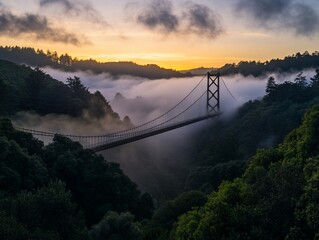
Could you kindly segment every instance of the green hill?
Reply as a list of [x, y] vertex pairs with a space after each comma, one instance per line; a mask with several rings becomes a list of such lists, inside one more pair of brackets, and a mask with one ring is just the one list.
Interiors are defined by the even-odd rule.
[[[100, 155], [96, 155], [93, 151], [83, 149], [81, 145], [61, 136], [55, 136], [53, 142], [46, 146], [41, 142], [33, 138], [31, 134], [16, 131], [9, 120], [0, 119], [0, 239], [89, 239], [89, 229], [95, 224], [100, 223], [92, 228], [92, 234], [98, 234], [99, 227], [106, 224], [104, 220], [99, 223], [103, 216], [107, 219], [111, 215], [113, 220], [119, 219], [117, 226], [119, 233], [115, 228], [111, 228], [114, 234], [122, 235], [124, 239], [140, 232], [135, 221], [150, 217], [153, 206], [151, 197], [147, 194], [141, 194], [136, 185], [123, 173], [118, 164], [108, 162]], [[123, 216], [114, 214], [112, 211], [123, 212]]]
[[75, 117], [80, 117], [84, 110], [87, 110], [92, 118], [99, 118], [108, 116], [115, 121], [119, 121], [119, 116], [112, 109], [100, 92], [90, 93], [82, 84], [79, 78], [76, 77], [68, 79], [68, 84], [65, 84], [53, 78], [38, 68], [33, 69], [29, 67], [2, 60], [0, 60], [0, 111], [2, 116], [9, 116], [20, 111], [34, 111], [41, 115], [52, 113], [69, 115]]
[[315, 104], [319, 104], [319, 70], [317, 70], [314, 76], [306, 82], [306, 78], [299, 74], [291, 81], [277, 84], [273, 78], [270, 78], [266, 87], [266, 96], [262, 99], [247, 102], [231, 117], [227, 119], [218, 121], [208, 129], [196, 136], [196, 140], [192, 158], [192, 165], [187, 179], [185, 182], [185, 190], [194, 189], [199, 189], [209, 192], [217, 188], [222, 180], [230, 180], [241, 174], [244, 170], [248, 159], [255, 154], [256, 149], [266, 147], [273, 147], [279, 144], [289, 132], [300, 125], [304, 113]]
[[240, 74], [244, 76], [253, 75], [251, 76], [259, 77], [267, 74], [276, 72], [281, 73], [287, 73], [294, 72], [303, 71], [307, 69], [315, 69], [319, 67], [319, 52], [317, 51], [310, 54], [307, 50], [306, 52], [293, 54], [292, 56], [288, 56], [282, 59], [273, 59], [265, 62], [255, 61], [241, 61], [237, 64], [233, 63], [234, 64], [226, 64], [222, 67], [212, 71], [216, 73], [219, 72], [223, 75], [227, 75]]
[[[262, 99], [246, 103], [232, 118], [225, 120], [221, 119], [218, 123], [196, 137], [197, 145], [194, 149], [193, 162], [189, 167], [190, 173], [183, 193], [175, 199], [162, 204], [154, 213], [153, 217], [145, 227], [143, 239], [199, 240], [206, 239], [226, 240], [251, 239], [280, 239], [284, 240], [299, 239], [316, 239], [318, 235], [319, 217], [318, 205], [319, 184], [319, 99], [318, 95], [319, 69], [313, 77], [307, 83], [300, 73], [293, 82], [275, 83], [274, 78], [269, 79], [266, 89], [266, 96]], [[206, 192], [208, 197], [206, 204], [204, 197], [203, 192]], [[202, 192], [194, 192], [195, 188]]]
[[249, 161], [248, 167], [243, 176], [230, 182], [225, 181], [219, 187], [217, 191], [210, 194], [208, 201], [203, 207], [195, 209], [181, 216], [172, 232], [171, 239], [181, 240], [185, 239], [218, 239], [222, 240], [245, 239], [317, 239], [319, 233], [318, 229], [319, 223], [318, 197], [319, 189], [318, 184], [319, 178], [319, 104], [307, 112], [300, 127], [294, 130], [287, 136], [282, 144], [276, 148], [261, 149]]

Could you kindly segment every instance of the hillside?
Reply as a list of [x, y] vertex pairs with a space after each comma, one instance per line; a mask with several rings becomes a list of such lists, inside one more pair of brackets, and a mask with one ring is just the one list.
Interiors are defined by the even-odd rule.
[[277, 84], [273, 78], [269, 79], [266, 89], [266, 95], [263, 99], [245, 103], [231, 119], [218, 121], [216, 125], [194, 137], [198, 146], [194, 146], [193, 163], [189, 166], [190, 172], [185, 187], [184, 192], [174, 199], [166, 202], [156, 209], [152, 218], [145, 228], [145, 239], [195, 240], [210, 239], [268, 239], [315, 239], [318, 233], [318, 177], [319, 168], [318, 164], [319, 150], [319, 100], [318, 96], [319, 84], [319, 71], [318, 69], [308, 85], [299, 74], [294, 81]]
[[319, 67], [319, 53], [317, 50], [311, 54], [307, 51], [302, 54], [299, 52], [291, 56], [288, 56], [283, 59], [273, 59], [265, 62], [247, 61], [241, 61], [237, 64], [233, 63], [234, 64], [226, 64], [222, 67], [213, 71], [213, 73], [219, 72], [223, 75], [229, 75], [240, 74], [244, 76], [248, 76], [251, 75], [255, 77], [259, 77], [267, 74], [268, 73], [288, 73], [302, 71], [306, 69], [314, 69]]
[[[61, 136], [55, 136], [53, 142], [46, 146], [41, 142], [33, 138], [31, 134], [16, 131], [9, 120], [0, 118], [0, 235], [0, 239], [93, 239], [88, 236], [97, 234], [100, 227], [105, 226], [104, 219], [110, 218], [120, 221], [118, 225], [120, 235], [127, 236], [139, 234], [138, 224], [134, 221], [150, 217], [153, 206], [151, 197], [147, 193], [142, 194], [137, 187], [122, 171], [117, 164], [106, 161], [101, 155], [97, 155], [93, 151], [83, 149], [80, 144]], [[118, 230], [112, 228], [113, 234]], [[114, 212], [123, 213], [120, 215]], [[131, 228], [124, 231], [127, 227]]]
[[52, 67], [52, 68], [70, 72], [83, 71], [90, 71], [96, 74], [107, 73], [115, 77], [123, 75], [129, 75], [137, 77], [152, 79], [157, 79], [177, 77], [184, 77], [191, 76], [190, 74], [186, 74], [170, 69], [165, 69], [153, 64], [141, 65], [131, 62], [106, 62], [104, 63], [98, 62], [92, 59], [84, 60], [79, 60], [67, 54], [63, 54], [59, 56], [57, 52], [52, 52], [48, 51], [45, 53], [41, 50], [36, 50], [32, 48], [8, 47], [0, 47], [0, 59], [10, 61], [19, 64], [25, 64], [30, 66], [43, 68], [44, 67]]
[[244, 104], [231, 118], [218, 121], [208, 129], [196, 136], [196, 140], [192, 158], [193, 165], [190, 169], [188, 177], [185, 184], [185, 190], [190, 189], [200, 189], [208, 193], [217, 188], [222, 180], [230, 180], [240, 175], [245, 170], [247, 160], [255, 154], [256, 149], [266, 147], [273, 147], [279, 144], [290, 131], [299, 126], [304, 113], [312, 106], [319, 103], [319, 70], [316, 70], [314, 76], [306, 82], [306, 78], [302, 74], [298, 74], [295, 79], [277, 84], [271, 76], [266, 87], [266, 95], [263, 99], [251, 101]]
[[302, 124], [288, 135], [279, 147], [259, 150], [250, 160], [246, 171], [241, 177], [229, 182], [225, 181], [219, 186], [218, 190], [210, 195], [206, 204], [202, 207], [194, 209], [185, 214], [180, 216], [171, 234], [171, 239], [181, 240], [192, 239], [196, 240], [203, 239], [218, 239], [222, 240], [243, 239], [316, 239], [318, 235], [319, 214], [318, 207], [319, 154], [319, 127], [319, 106], [317, 105], [306, 112]]
[[0, 111], [2, 116], [9, 116], [21, 111], [33, 111], [41, 115], [52, 113], [57, 114], [63, 114], [75, 117], [80, 117], [83, 113], [83, 111], [87, 111], [91, 118], [100, 118], [108, 116], [115, 121], [119, 121], [118, 114], [113, 111], [111, 107], [102, 95], [98, 91], [93, 94], [89, 92], [87, 88], [83, 86], [79, 78], [75, 77], [67, 79], [68, 85], [54, 79], [39, 68], [32, 69], [32, 68], [6, 61], [0, 59]]
[[186, 73], [196, 76], [201, 76], [207, 74], [207, 72], [215, 71], [219, 71], [218, 70], [217, 68], [209, 68], [199, 67], [201, 68], [197, 68], [185, 70], [179, 71], [186, 74], [188, 74]]

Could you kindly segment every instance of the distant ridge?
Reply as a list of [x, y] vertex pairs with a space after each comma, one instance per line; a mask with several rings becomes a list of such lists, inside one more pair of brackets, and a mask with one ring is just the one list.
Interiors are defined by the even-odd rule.
[[16, 47], [6, 46], [7, 47], [0, 46], [0, 59], [1, 59], [13, 62], [17, 64], [25, 64], [30, 66], [43, 68], [44, 67], [50, 67], [61, 70], [74, 72], [77, 71], [91, 71], [97, 74], [106, 73], [116, 77], [122, 75], [129, 75], [137, 77], [152, 79], [158, 79], [178, 77], [187, 77], [191, 76], [190, 74], [182, 73], [175, 70], [162, 68], [154, 64], [141, 65], [131, 62], [108, 62], [102, 63], [92, 59], [84, 60], [79, 60], [67, 54], [58, 55], [56, 51], [52, 52], [47, 50], [46, 54], [43, 50], [36, 50], [32, 48], [14, 46]]
[[303, 53], [298, 53], [291, 55], [293, 56], [288, 56], [283, 59], [273, 59], [269, 61], [264, 62], [248, 61], [242, 61], [237, 64], [226, 64], [222, 67], [211, 72], [214, 73], [219, 72], [223, 75], [227, 75], [240, 74], [244, 76], [248, 76], [250, 75], [255, 77], [259, 77], [267, 74], [268, 73], [272, 73], [276, 72], [281, 73], [289, 73], [298, 71], [302, 71], [308, 69], [314, 69], [319, 68], [319, 52], [317, 51], [310, 54], [307, 50]]
[[216, 71], [219, 69], [217, 68], [209, 68], [199, 67], [201, 68], [197, 68], [186, 70], [179, 71], [181, 72], [181, 73], [194, 75], [195, 76], [203, 75], [207, 73], [207, 72]]

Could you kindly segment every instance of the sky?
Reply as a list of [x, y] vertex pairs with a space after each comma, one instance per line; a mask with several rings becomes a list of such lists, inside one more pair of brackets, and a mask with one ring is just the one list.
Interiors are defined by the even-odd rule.
[[131, 61], [141, 64], [156, 64], [160, 66], [179, 70], [200, 67], [220, 67], [226, 63], [237, 63], [242, 60], [266, 61], [275, 58], [281, 58], [299, 52], [307, 51], [311, 52], [318, 51], [319, 35], [319, 0], [313, 0], [155, 0], [0, 0], [0, 45], [33, 47], [37, 49], [56, 51], [61, 54], [66, 52], [80, 59], [95, 59], [99, 61]]

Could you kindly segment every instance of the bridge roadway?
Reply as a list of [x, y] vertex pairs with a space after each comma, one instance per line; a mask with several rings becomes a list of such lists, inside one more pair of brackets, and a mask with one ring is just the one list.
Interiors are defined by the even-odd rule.
[[121, 139], [117, 141], [106, 143], [104, 144], [102, 143], [96, 146], [91, 147], [89, 148], [96, 152], [116, 147], [122, 145], [140, 140], [146, 138], [166, 132], [182, 127], [198, 122], [211, 118], [217, 117], [222, 113], [218, 112], [218, 113], [214, 113], [208, 114], [204, 116], [188, 120], [183, 121], [176, 124], [166, 125], [162, 128], [151, 130], [147, 129], [138, 134], [129, 137], [124, 139]]

